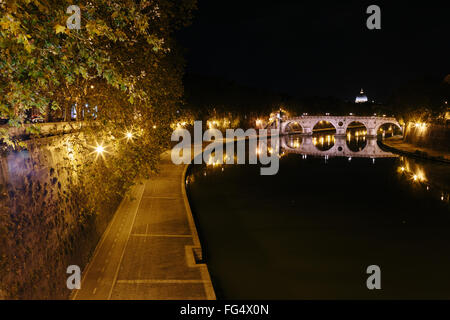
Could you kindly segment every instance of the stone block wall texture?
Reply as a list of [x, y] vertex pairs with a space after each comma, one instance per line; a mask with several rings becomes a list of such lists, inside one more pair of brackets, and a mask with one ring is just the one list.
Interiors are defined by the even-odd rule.
[[72, 145], [66, 135], [28, 141], [28, 150], [6, 154], [0, 157], [0, 299], [66, 299], [70, 293], [66, 286], [67, 270], [68, 265], [79, 265], [82, 271], [121, 199], [119, 194], [110, 196], [108, 201], [103, 201], [102, 184], [117, 183], [113, 175], [105, 176], [102, 181], [91, 181], [85, 177], [81, 180], [78, 169], [89, 153]]
[[439, 151], [450, 152], [450, 129], [448, 125], [440, 125], [432, 124], [428, 125], [426, 129], [417, 128], [413, 126], [408, 126], [405, 133], [405, 141], [419, 147], [430, 148]]

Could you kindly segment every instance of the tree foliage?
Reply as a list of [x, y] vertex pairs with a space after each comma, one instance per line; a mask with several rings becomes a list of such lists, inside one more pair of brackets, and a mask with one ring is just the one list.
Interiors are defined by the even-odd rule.
[[[97, 108], [113, 108], [109, 99], [110, 92], [115, 92], [115, 96], [127, 101], [127, 105], [120, 105], [120, 109], [136, 105], [156, 108], [153, 93], [170, 95], [174, 89], [174, 95], [180, 96], [179, 88], [174, 87], [180, 83], [167, 83], [175, 77], [163, 62], [171, 55], [172, 43], [170, 36], [175, 27], [188, 23], [195, 1], [176, 2], [164, 0], [154, 1], [113, 1], [109, 0], [83, 1], [78, 4], [81, 10], [81, 30], [71, 30], [66, 27], [66, 21], [70, 15], [66, 13], [66, 8], [71, 5], [71, 1], [49, 0], [20, 0], [2, 2], [0, 22], [0, 113], [9, 118], [10, 125], [20, 125], [25, 115], [25, 111], [31, 108], [35, 108], [43, 113], [49, 113], [50, 109], [67, 108], [76, 103], [78, 114], [81, 115], [85, 100], [93, 97], [93, 92], [102, 97], [95, 102], [103, 101]], [[95, 90], [89, 90], [93, 84]]]
[[[139, 1], [129, 0], [114, 0], [82, 1], [77, 4], [81, 10], [81, 30], [68, 29], [65, 24], [70, 15], [65, 12], [71, 1], [51, 0], [0, 1], [0, 115], [9, 119], [9, 125], [18, 127], [22, 124], [28, 110], [33, 109], [49, 116], [57, 109], [69, 121], [71, 110], [75, 105], [78, 120], [96, 120], [95, 129], [91, 134], [108, 133], [117, 135], [126, 131], [140, 130], [142, 139], [148, 138], [153, 146], [161, 144], [169, 132], [169, 125], [175, 115], [175, 109], [183, 93], [181, 80], [182, 72], [182, 61], [177, 52], [171, 36], [174, 30], [187, 24], [196, 5], [195, 0], [176, 1], [172, 0]], [[5, 129], [1, 138], [8, 140]], [[142, 146], [148, 147], [148, 142], [143, 141]], [[155, 136], [160, 136], [160, 140], [155, 142]]]
[[448, 108], [448, 102], [450, 99], [450, 83], [448, 75], [446, 78], [423, 78], [414, 80], [407, 83], [395, 91], [391, 98], [390, 104], [397, 115], [406, 121], [419, 122], [441, 122], [445, 119], [444, 115]]
[[[159, 156], [168, 144], [171, 131], [170, 126], [177, 115], [183, 93], [182, 81], [183, 61], [173, 39], [173, 31], [188, 24], [196, 4], [194, 0], [156, 0], [150, 1], [110, 0], [80, 1], [76, 4], [81, 8], [81, 30], [71, 30], [66, 27], [66, 8], [74, 3], [62, 0], [0, 0], [0, 115], [9, 119], [9, 126], [22, 126], [27, 113], [31, 108], [49, 116], [63, 113], [68, 121], [72, 107], [76, 105], [77, 123], [82, 129], [77, 133], [65, 136], [52, 156], [61, 160], [50, 169], [43, 163], [36, 162], [40, 170], [54, 170], [46, 175], [52, 178], [50, 182], [35, 181], [32, 186], [56, 186], [51, 199], [47, 199], [49, 191], [44, 188], [32, 188], [25, 174], [24, 185], [31, 191], [3, 192], [0, 204], [6, 203], [4, 219], [0, 224], [7, 231], [0, 233], [0, 280], [0, 295], [19, 298], [39, 298], [33, 288], [36, 278], [43, 278], [48, 284], [46, 297], [63, 297], [66, 288], [53, 289], [65, 275], [63, 269], [51, 270], [44, 264], [31, 266], [25, 262], [32, 257], [58, 261], [58, 265], [67, 265], [73, 255], [73, 243], [87, 243], [83, 254], [88, 255], [96, 244], [83, 233], [96, 228], [91, 225], [107, 219], [117, 203], [139, 176], [146, 176], [157, 168]], [[55, 238], [60, 240], [51, 247], [46, 243], [24, 242], [17, 234], [27, 234], [29, 230], [42, 234], [45, 239]], [[24, 205], [21, 199], [28, 197], [33, 201], [46, 199], [40, 211]], [[7, 129], [0, 129], [0, 140], [12, 143]], [[57, 229], [52, 221], [64, 221], [66, 227]], [[100, 155], [94, 151], [100, 144], [106, 150]], [[88, 256], [83, 256], [80, 263], [87, 261]], [[60, 203], [71, 204], [61, 208]], [[48, 277], [54, 271], [55, 279]], [[15, 188], [8, 184], [4, 188]]]

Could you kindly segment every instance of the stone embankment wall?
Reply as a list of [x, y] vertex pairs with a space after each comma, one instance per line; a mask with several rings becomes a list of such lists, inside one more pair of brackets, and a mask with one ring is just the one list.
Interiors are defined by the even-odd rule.
[[425, 127], [416, 126], [412, 125], [408, 125], [405, 134], [404, 141], [414, 145], [418, 147], [429, 148], [438, 151], [446, 152], [450, 152], [450, 127], [447, 125], [442, 125], [430, 124]]
[[[111, 173], [114, 168], [108, 168], [108, 164], [103, 161], [92, 162], [88, 173], [83, 164], [95, 157], [80, 133], [73, 133], [64, 135], [31, 140], [27, 141], [27, 150], [7, 154], [0, 157], [0, 299], [66, 299], [70, 293], [66, 286], [67, 270], [68, 265], [77, 265], [83, 269], [122, 197], [121, 180]], [[102, 178], [92, 173], [93, 169], [103, 173]]]

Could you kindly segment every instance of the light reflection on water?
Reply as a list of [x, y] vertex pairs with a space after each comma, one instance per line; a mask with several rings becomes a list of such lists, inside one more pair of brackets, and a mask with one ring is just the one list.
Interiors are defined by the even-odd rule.
[[[383, 151], [379, 146], [376, 138], [366, 138], [366, 130], [357, 130], [353, 129], [347, 133], [347, 137], [336, 137], [335, 134], [316, 134], [312, 136], [307, 136], [298, 134], [281, 137], [280, 150], [280, 158], [289, 153], [293, 153], [302, 154], [304, 160], [309, 156], [322, 156], [327, 159], [331, 156], [340, 156], [347, 157], [349, 161], [356, 156], [358, 157], [374, 159], [379, 157], [386, 158], [390, 157], [394, 158], [398, 156], [388, 151]], [[399, 156], [400, 162], [397, 171], [399, 174], [399, 179], [405, 179], [412, 184], [419, 184], [425, 187], [426, 191], [432, 191], [439, 195], [439, 199], [445, 202], [449, 202], [450, 198], [450, 193], [446, 182], [442, 182], [442, 178], [435, 174], [436, 178], [435, 183], [427, 177], [427, 170], [431, 171], [439, 165], [418, 160], [403, 156]], [[227, 164], [233, 164], [237, 163], [237, 157], [235, 153], [232, 157], [225, 153], [222, 162], [214, 158], [214, 152], [207, 162], [205, 167], [219, 168], [223, 173]], [[260, 144], [255, 150], [248, 151], [259, 156], [263, 150], [267, 150], [270, 155], [273, 151], [270, 145], [263, 149]], [[344, 145], [344, 141], [348, 149], [343, 148], [336, 148], [336, 152], [330, 152], [335, 144]], [[311, 144], [315, 147], [304, 147]], [[368, 142], [371, 147], [366, 149]], [[206, 175], [206, 169], [203, 175]], [[188, 181], [192, 180], [188, 177]]]
[[448, 184], [449, 175], [447, 170], [449, 165], [443, 164], [435, 164], [425, 161], [421, 161], [403, 156], [401, 156], [397, 170], [399, 178], [408, 182], [412, 187], [419, 188], [431, 194], [437, 199], [448, 204], [450, 201], [450, 187]]
[[363, 129], [351, 129], [347, 131], [346, 136], [337, 136], [333, 133], [315, 133], [311, 136], [299, 135], [290, 135], [282, 137], [282, 141], [281, 146], [284, 146], [285, 152], [292, 153], [298, 153], [308, 155], [323, 156], [327, 155], [330, 157], [337, 156], [350, 157], [354, 156], [359, 157], [377, 158], [380, 157], [397, 157], [394, 154], [381, 150], [378, 145], [375, 137], [367, 137], [367, 131]]
[[[357, 145], [361, 157], [353, 156], [350, 162], [345, 156], [330, 157], [327, 162], [322, 162], [323, 154], [312, 142], [312, 137], [294, 135], [285, 137], [285, 155], [280, 161], [280, 170], [276, 176], [259, 176], [259, 165], [224, 165], [216, 164], [192, 166], [187, 177], [188, 192], [208, 264], [218, 297], [233, 299], [310, 299], [355, 298], [370, 299], [445, 298], [450, 296], [450, 281], [443, 280], [450, 267], [448, 231], [450, 227], [449, 192], [448, 179], [450, 170], [449, 165], [420, 161], [387, 153], [363, 154], [371, 150], [381, 150], [373, 139], [365, 137], [348, 141], [348, 137], [330, 137], [331, 147], [328, 151], [338, 151], [338, 146], [349, 146], [341, 152], [353, 152], [349, 144]], [[381, 266], [383, 291], [376, 296], [365, 288], [365, 268], [373, 263]], [[324, 134], [324, 146], [328, 139]], [[296, 155], [295, 149], [302, 151]]]

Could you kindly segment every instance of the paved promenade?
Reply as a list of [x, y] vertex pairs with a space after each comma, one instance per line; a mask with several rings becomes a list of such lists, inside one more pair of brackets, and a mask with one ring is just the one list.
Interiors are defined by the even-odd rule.
[[72, 299], [149, 299], [153, 300], [186, 299], [216, 299], [206, 264], [196, 264], [201, 257], [200, 243], [185, 192], [184, 181], [186, 166], [172, 164], [169, 151], [161, 155], [161, 170], [160, 174], [134, 187], [131, 191], [132, 199], [126, 198], [122, 201], [111, 222], [98, 244], [91, 261], [83, 272], [81, 289], [73, 294]]

